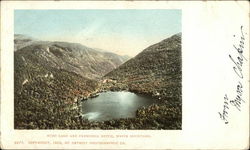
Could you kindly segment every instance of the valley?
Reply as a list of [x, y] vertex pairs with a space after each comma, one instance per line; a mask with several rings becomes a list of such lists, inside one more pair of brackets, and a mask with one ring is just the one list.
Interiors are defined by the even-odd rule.
[[[90, 48], [80, 44], [75, 43], [59, 42], [39, 41], [21, 36], [15, 36], [14, 69], [14, 125], [15, 129], [159, 129], [181, 129], [182, 119], [182, 87], [181, 83], [182, 79], [181, 56], [181, 32], [168, 38], [145, 49], [140, 53], [132, 58]], [[90, 121], [82, 115], [82, 106], [84, 101], [91, 101], [90, 98], [96, 96], [100, 93], [110, 92], [111, 91], [116, 92], [125, 91], [148, 96], [158, 102], [147, 106], [143, 106], [136, 109], [135, 116], [131, 118], [120, 118], [97, 121]]]

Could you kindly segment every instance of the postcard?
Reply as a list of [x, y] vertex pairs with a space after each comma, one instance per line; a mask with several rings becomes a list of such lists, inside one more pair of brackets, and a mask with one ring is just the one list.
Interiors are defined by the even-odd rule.
[[178, 1], [39, 1], [2, 1], [1, 6], [1, 149], [158, 149], [249, 149], [249, 6], [249, 2], [245, 1], [220, 2], [216, 1], [196, 1], [190, 2]]

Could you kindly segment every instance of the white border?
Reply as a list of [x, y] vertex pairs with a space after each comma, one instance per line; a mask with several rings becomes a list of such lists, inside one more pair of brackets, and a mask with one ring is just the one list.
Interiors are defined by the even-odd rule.
[[[249, 135], [249, 97], [248, 93], [249, 85], [247, 81], [249, 77], [249, 64], [245, 64], [244, 69], [244, 73], [246, 77], [244, 84], [246, 93], [243, 96], [246, 101], [241, 112], [231, 111], [230, 125], [225, 125], [218, 117], [218, 111], [220, 111], [223, 104], [223, 96], [228, 91], [234, 93], [232, 89], [234, 78], [231, 74], [231, 65], [227, 58], [228, 51], [231, 47], [232, 41], [231, 34], [237, 34], [241, 25], [245, 26], [245, 31], [249, 33], [249, 19], [248, 14], [249, 10], [247, 2], [176, 2], [152, 2], [114, 1], [92, 2], [46, 1], [40, 2], [14, 1], [10, 2], [4, 1], [1, 4], [1, 108], [1, 138], [2, 148], [10, 148], [14, 149], [23, 148], [29, 149], [40, 148], [47, 149], [45, 148], [96, 149], [100, 148], [113, 149], [164, 149], [169, 148], [173, 149], [200, 148], [210, 149], [214, 148], [219, 149], [232, 149], [247, 148]], [[183, 65], [183, 115], [182, 130], [175, 131], [167, 130], [108, 130], [13, 130], [13, 46], [13, 9], [182, 9], [182, 39], [183, 43], [182, 47]], [[47, 140], [46, 134], [57, 134], [128, 134], [150, 134], [153, 138], [129, 139], [122, 139], [128, 144], [119, 146], [113, 145], [32, 145], [27, 144], [23, 145], [14, 145], [13, 141], [21, 140], [25, 141], [37, 139]], [[245, 56], [249, 61], [249, 35], [246, 44]], [[88, 139], [78, 138], [78, 140], [92, 141], [97, 139]], [[67, 140], [77, 140], [74, 138], [68, 138]], [[107, 138], [101, 141], [110, 141]]]

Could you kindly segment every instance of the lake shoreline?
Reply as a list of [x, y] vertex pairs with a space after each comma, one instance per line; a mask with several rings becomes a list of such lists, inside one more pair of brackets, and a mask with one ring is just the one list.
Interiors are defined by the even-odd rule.
[[[139, 92], [136, 90], [131, 90], [124, 84], [118, 84], [111, 82], [107, 83], [102, 83], [98, 86], [96, 90], [89, 94], [91, 94], [112, 91], [127, 91], [147, 96], [151, 96], [158, 99], [159, 103], [157, 104], [153, 104], [147, 107], [143, 107], [136, 110], [136, 116], [133, 118], [127, 118], [113, 119], [105, 121], [90, 121], [83, 117], [81, 115], [80, 109], [78, 109], [78, 114], [77, 118], [79, 119], [81, 126], [75, 127], [75, 129], [92, 129], [96, 130], [105, 129], [120, 130], [120, 129], [124, 130], [129, 129], [135, 130], [136, 129], [141, 130], [146, 129], [159, 130], [163, 129], [164, 130], [168, 129], [169, 130], [181, 130], [181, 103], [182, 102], [178, 103], [178, 99], [167, 100], [166, 97], [161, 97], [161, 95], [154, 95], [151, 93], [147, 93]], [[81, 101], [81, 98], [77, 100]], [[77, 106], [80, 107], [82, 106]]]

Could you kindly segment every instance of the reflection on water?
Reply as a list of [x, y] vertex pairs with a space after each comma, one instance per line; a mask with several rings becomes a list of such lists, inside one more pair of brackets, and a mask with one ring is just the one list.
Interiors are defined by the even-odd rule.
[[148, 106], [155, 102], [152, 98], [135, 94], [134, 93], [122, 91], [123, 92], [110, 92], [100, 93], [100, 95], [99, 96], [95, 98], [89, 99], [86, 101], [82, 102], [82, 108], [83, 117], [84, 117], [91, 121], [101, 121], [120, 118], [128, 118], [135, 117], [135, 113], [138, 108], [144, 106]]
[[90, 112], [85, 114], [84, 114], [81, 116], [88, 118], [90, 120], [94, 120], [96, 117], [97, 119], [100, 114], [99, 112]]

